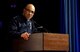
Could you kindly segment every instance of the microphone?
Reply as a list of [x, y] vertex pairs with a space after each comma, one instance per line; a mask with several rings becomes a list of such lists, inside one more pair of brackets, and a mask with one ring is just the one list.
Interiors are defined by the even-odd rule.
[[36, 21], [32, 20], [36, 25], [40, 27], [40, 26]]
[[43, 28], [43, 26], [38, 26], [40, 27], [36, 27], [39, 28]]
[[37, 29], [42, 29], [46, 32], [48, 32], [48, 30], [42, 26], [37, 23], [37, 22], [33, 20], [34, 23], [38, 26]]

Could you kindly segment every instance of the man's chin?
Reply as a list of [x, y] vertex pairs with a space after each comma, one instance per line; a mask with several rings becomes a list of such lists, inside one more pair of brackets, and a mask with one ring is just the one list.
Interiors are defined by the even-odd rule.
[[27, 18], [29, 20], [32, 18]]

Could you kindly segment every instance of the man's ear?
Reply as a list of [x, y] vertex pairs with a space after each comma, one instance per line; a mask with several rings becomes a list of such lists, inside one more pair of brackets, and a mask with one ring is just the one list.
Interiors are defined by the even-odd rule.
[[25, 13], [26, 9], [23, 9], [23, 13]]
[[23, 12], [25, 12], [25, 9], [23, 9]]

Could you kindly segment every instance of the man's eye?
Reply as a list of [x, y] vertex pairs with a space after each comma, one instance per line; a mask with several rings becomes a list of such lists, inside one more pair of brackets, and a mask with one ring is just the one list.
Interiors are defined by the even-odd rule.
[[25, 9], [28, 11], [32, 13], [33, 13], [35, 12], [28, 9]]
[[34, 11], [30, 11], [33, 13], [34, 13]]

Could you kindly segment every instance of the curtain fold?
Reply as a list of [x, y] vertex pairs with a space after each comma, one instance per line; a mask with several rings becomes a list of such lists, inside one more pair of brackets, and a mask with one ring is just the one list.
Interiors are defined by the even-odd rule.
[[[79, 14], [79, 11], [78, 11], [78, 0], [61, 0], [61, 33], [66, 33], [69, 34], [70, 52], [79, 52], [79, 25], [78, 24], [79, 24], [78, 18], [79, 19], [78, 13]], [[62, 10], [62, 8], [64, 8], [64, 10]], [[63, 2], [63, 1], [65, 1]], [[63, 27], [63, 26], [65, 26]], [[62, 4], [63, 4], [63, 5]], [[65, 28], [64, 28], [65, 27]], [[65, 32], [64, 32], [65, 31]]]

